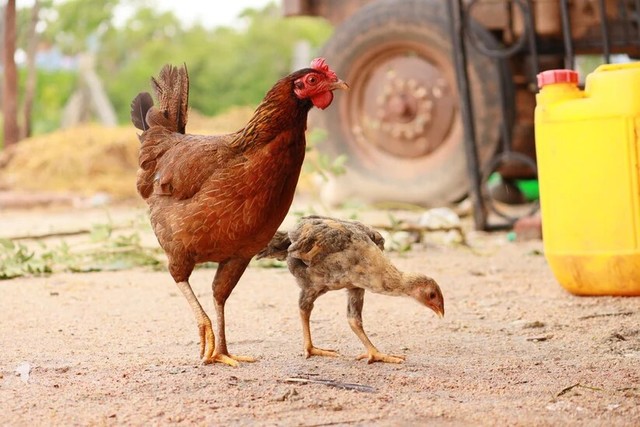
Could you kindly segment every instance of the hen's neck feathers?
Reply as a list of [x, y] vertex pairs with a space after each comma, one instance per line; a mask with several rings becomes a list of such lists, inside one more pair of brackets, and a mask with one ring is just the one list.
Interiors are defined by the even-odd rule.
[[306, 130], [307, 116], [312, 104], [309, 99], [299, 99], [293, 92], [293, 82], [308, 70], [301, 70], [279, 80], [269, 91], [256, 109], [252, 117], [244, 128], [236, 132], [230, 145], [244, 151], [266, 144], [285, 131], [298, 131], [302, 133]]

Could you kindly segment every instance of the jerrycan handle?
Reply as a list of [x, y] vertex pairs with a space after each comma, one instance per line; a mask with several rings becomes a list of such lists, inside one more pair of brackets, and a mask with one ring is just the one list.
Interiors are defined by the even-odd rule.
[[573, 84], [577, 85], [579, 80], [578, 74], [576, 71], [568, 69], [556, 69], [554, 70], [549, 70], [542, 72], [537, 75], [537, 81], [539, 89], [547, 85], [561, 83], [566, 83]]

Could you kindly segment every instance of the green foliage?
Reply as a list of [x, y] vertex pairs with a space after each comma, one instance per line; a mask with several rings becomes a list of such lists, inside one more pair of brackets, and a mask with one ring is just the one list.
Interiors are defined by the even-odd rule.
[[29, 250], [25, 245], [16, 243], [7, 239], [0, 239], [0, 280], [4, 280], [27, 275], [38, 275], [47, 274], [52, 272], [52, 265], [51, 260], [43, 256], [36, 256], [34, 251]]
[[[76, 86], [77, 79], [77, 75], [73, 72], [62, 70], [56, 71], [42, 70], [38, 70], [36, 91], [37, 101], [33, 106], [33, 117], [35, 118], [32, 129], [32, 134], [40, 134], [50, 132], [59, 128], [64, 107]], [[25, 79], [26, 70], [22, 69], [20, 72], [20, 93], [24, 93], [23, 87]]]
[[71, 272], [111, 271], [128, 269], [139, 266], [159, 268], [163, 265], [162, 253], [159, 248], [142, 247], [140, 233], [134, 232], [127, 234], [116, 234], [110, 224], [100, 224], [93, 227], [89, 236], [89, 243], [85, 242], [71, 245], [64, 241], [55, 246], [49, 246], [43, 243], [36, 243], [36, 250], [24, 244], [5, 239], [0, 239], [0, 280], [32, 275], [36, 276], [49, 274], [62, 271]]
[[186, 62], [191, 78], [190, 104], [193, 108], [207, 115], [213, 115], [238, 105], [257, 105], [276, 80], [290, 72], [294, 44], [300, 40], [307, 40], [316, 49], [329, 37], [331, 29], [324, 21], [308, 18], [283, 18], [278, 7], [273, 2], [263, 10], [248, 10], [242, 15], [247, 27], [239, 29], [224, 27], [208, 30], [197, 25], [186, 29], [182, 28], [172, 14], [160, 13], [150, 8], [142, 8], [119, 30], [112, 29], [105, 35], [104, 54], [100, 56], [101, 69], [107, 89], [122, 122], [129, 122], [129, 103], [137, 92], [149, 89], [149, 77], [156, 75], [164, 63], [182, 64]]
[[413, 239], [408, 238], [407, 233], [402, 231], [403, 221], [396, 218], [392, 213], [388, 213], [388, 217], [390, 225], [389, 231], [386, 237], [385, 249], [391, 252], [396, 252], [403, 254], [412, 250], [413, 243]]
[[346, 165], [348, 158], [347, 154], [342, 154], [334, 158], [328, 154], [316, 150], [317, 145], [323, 142], [327, 138], [326, 130], [318, 128], [314, 128], [308, 135], [307, 140], [307, 152], [312, 151], [313, 155], [304, 165], [305, 171], [311, 173], [316, 173], [324, 179], [325, 181], [329, 179], [329, 175], [338, 176], [346, 172]]
[[42, 14], [46, 27], [43, 37], [58, 47], [65, 53], [73, 55], [88, 50], [97, 48], [102, 36], [107, 32], [114, 9], [120, 1], [116, 0], [68, 0], [61, 2], [43, 4], [46, 13]]
[[[262, 10], [248, 9], [242, 14], [242, 25], [238, 28], [223, 27], [208, 29], [198, 25], [184, 27], [173, 13], [158, 11], [150, 0], [128, 0], [126, 6], [132, 10], [131, 16], [121, 25], [115, 26], [111, 21], [115, 8], [126, 5], [122, 0], [41, 0], [39, 33], [41, 45], [48, 45], [68, 55], [90, 52], [95, 54], [97, 71], [103, 82], [121, 123], [129, 124], [130, 102], [138, 92], [150, 90], [149, 77], [156, 75], [165, 63], [187, 64], [191, 78], [190, 104], [192, 108], [210, 116], [222, 112], [234, 106], [256, 106], [276, 80], [290, 72], [295, 43], [305, 39], [316, 51], [331, 34], [331, 26], [322, 19], [304, 17], [286, 18], [282, 16], [278, 2], [273, 2]], [[33, 114], [34, 134], [49, 132], [59, 125], [63, 107], [76, 87], [78, 80], [74, 73], [41, 71], [38, 75], [38, 85]], [[26, 49], [26, 31], [30, 17], [30, 8], [18, 10], [18, 48]]]
[[329, 179], [327, 173], [337, 176], [344, 174], [346, 171], [345, 165], [349, 157], [345, 154], [342, 154], [334, 158], [324, 153], [318, 153], [316, 168], [316, 172], [318, 172], [325, 180]]

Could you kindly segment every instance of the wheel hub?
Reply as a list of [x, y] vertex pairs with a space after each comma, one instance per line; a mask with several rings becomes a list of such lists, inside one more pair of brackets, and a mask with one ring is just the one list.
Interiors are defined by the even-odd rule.
[[372, 144], [378, 149], [397, 157], [415, 158], [429, 155], [444, 142], [455, 118], [454, 101], [452, 91], [438, 68], [423, 58], [403, 52], [369, 64], [370, 73], [354, 88], [363, 95], [354, 97], [356, 101], [352, 131], [357, 141], [362, 144]]

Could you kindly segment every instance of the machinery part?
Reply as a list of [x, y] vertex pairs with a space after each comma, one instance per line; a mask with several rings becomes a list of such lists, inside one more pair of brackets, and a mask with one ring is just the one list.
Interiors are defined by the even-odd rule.
[[[484, 197], [490, 210], [502, 218], [508, 220], [510, 224], [514, 223], [518, 218], [534, 214], [539, 208], [539, 202], [537, 199], [528, 204], [526, 198], [511, 179], [507, 179], [497, 186], [492, 188], [490, 184], [490, 176], [499, 169], [500, 165], [511, 164], [519, 164], [534, 171], [537, 176], [537, 165], [529, 156], [516, 152], [503, 152], [496, 156], [487, 164], [483, 173], [482, 182], [486, 183], [484, 190]], [[523, 209], [513, 212], [504, 209], [504, 204], [509, 205], [525, 205]]]
[[[350, 172], [333, 187], [339, 194], [330, 194], [332, 190], [322, 190], [326, 202], [335, 203], [355, 195], [367, 201], [401, 201], [431, 206], [442, 205], [460, 200], [469, 189], [464, 148], [464, 138], [461, 120], [448, 18], [443, 2], [439, 0], [379, 0], [362, 8], [338, 28], [322, 52], [336, 72], [352, 86], [350, 92], [338, 98], [337, 106], [324, 112], [317, 118], [328, 131], [328, 139], [319, 149], [333, 155], [347, 153]], [[513, 101], [513, 86], [504, 61], [491, 59], [473, 49], [467, 41], [468, 63], [480, 163], [484, 166], [498, 146], [501, 115], [499, 85], [501, 77], [509, 82], [505, 99]], [[471, 21], [474, 36], [482, 38], [482, 45], [497, 48], [497, 42], [486, 29]]]

